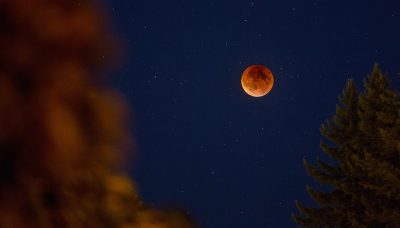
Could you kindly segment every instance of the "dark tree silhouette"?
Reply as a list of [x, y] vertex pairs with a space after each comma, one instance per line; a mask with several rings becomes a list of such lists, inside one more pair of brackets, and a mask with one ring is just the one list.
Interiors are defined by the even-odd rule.
[[302, 227], [400, 227], [400, 104], [398, 94], [389, 88], [388, 76], [382, 73], [376, 64], [364, 84], [365, 91], [361, 93], [358, 92], [352, 80], [348, 81], [347, 85], [339, 99], [340, 103], [336, 109], [336, 114], [321, 127], [321, 132], [330, 142], [321, 142], [321, 149], [334, 160], [336, 165], [326, 163], [318, 159], [316, 167], [304, 160], [306, 171], [320, 183], [331, 187], [331, 191], [323, 191], [307, 187], [307, 191], [313, 200], [319, 205], [315, 208], [309, 208], [296, 201], [297, 207], [302, 215], [292, 215], [294, 221]]

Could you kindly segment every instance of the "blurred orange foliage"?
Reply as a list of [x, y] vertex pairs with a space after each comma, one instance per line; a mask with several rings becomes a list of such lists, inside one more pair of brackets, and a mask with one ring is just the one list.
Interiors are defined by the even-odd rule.
[[106, 62], [104, 56], [108, 56], [113, 52], [111, 39], [105, 27], [104, 16], [91, 0], [0, 0], [0, 203], [0, 227], [137, 227], [146, 228], [165, 227], [169, 228], [192, 227], [190, 220], [185, 214], [177, 211], [164, 211], [150, 208], [143, 204], [138, 197], [136, 188], [132, 181], [124, 175], [120, 167], [120, 159], [122, 151], [129, 151], [131, 142], [126, 125], [126, 105], [117, 92], [106, 87], [99, 73]]

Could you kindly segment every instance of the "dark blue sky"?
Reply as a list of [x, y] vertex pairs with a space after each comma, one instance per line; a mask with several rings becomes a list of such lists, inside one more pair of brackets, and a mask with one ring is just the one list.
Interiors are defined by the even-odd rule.
[[[302, 162], [303, 157], [314, 162], [317, 156], [324, 156], [319, 148], [320, 135], [318, 130], [321, 124], [334, 113], [338, 95], [349, 77], [354, 78], [359, 86], [376, 61], [380, 64], [382, 69], [388, 72], [394, 82], [398, 82], [400, 51], [400, 1], [390, 1], [300, 1], [278, 0], [274, 1], [204, 0], [199, 1], [157, 0], [136, 1], [128, 0], [107, 0], [105, 9], [111, 14], [116, 32], [125, 45], [125, 62], [113, 78], [113, 82], [127, 98], [133, 110], [133, 129], [137, 146], [138, 159], [132, 162], [131, 175], [136, 179], [142, 196], [147, 203], [159, 205], [178, 205], [184, 207], [199, 223], [201, 227], [232, 228], [296, 227], [289, 216], [296, 211], [294, 204], [295, 198], [311, 204], [305, 188], [306, 184], [316, 185], [305, 172]], [[241, 88], [240, 79], [243, 69], [254, 64], [268, 65], [275, 77], [275, 85], [270, 94], [261, 98], [249, 97]]]

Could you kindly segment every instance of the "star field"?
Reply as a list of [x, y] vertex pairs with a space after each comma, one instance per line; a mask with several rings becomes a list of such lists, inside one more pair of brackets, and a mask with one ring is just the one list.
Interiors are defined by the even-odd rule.
[[[297, 211], [293, 201], [297, 199], [312, 204], [304, 188], [308, 184], [316, 184], [307, 175], [302, 163], [304, 158], [314, 162], [317, 156], [324, 157], [319, 147], [320, 136], [319, 126], [334, 113], [337, 98], [348, 78], [353, 78], [361, 87], [362, 80], [376, 62], [380, 63], [383, 70], [389, 72], [395, 86], [398, 79], [400, 52], [400, 29], [400, 4], [396, 1], [378, 1], [374, 0], [363, 2], [333, 1], [181, 1], [177, 0], [167, 1], [152, 0], [146, 1], [108, 0], [105, 4], [119, 38], [125, 47], [125, 59], [120, 70], [115, 73], [111, 83], [120, 89], [132, 106], [133, 130], [137, 146], [138, 157], [132, 163], [131, 174], [136, 179], [142, 196], [146, 202], [156, 205], [170, 205], [183, 207], [197, 220], [201, 227], [296, 227], [289, 215]], [[244, 68], [254, 64], [263, 64], [270, 68], [275, 77], [275, 84], [270, 94], [261, 98], [253, 98], [245, 94], [240, 85], [240, 78]]]

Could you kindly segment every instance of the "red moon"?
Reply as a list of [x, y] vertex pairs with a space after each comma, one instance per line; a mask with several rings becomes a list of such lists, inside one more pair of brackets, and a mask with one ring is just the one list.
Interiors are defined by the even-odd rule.
[[251, 96], [256, 97], [260, 97], [264, 96], [270, 92], [273, 86], [274, 82], [274, 78], [272, 72], [266, 67], [262, 65], [252, 65], [245, 70], [242, 75], [241, 82], [243, 88], [245, 92]]

